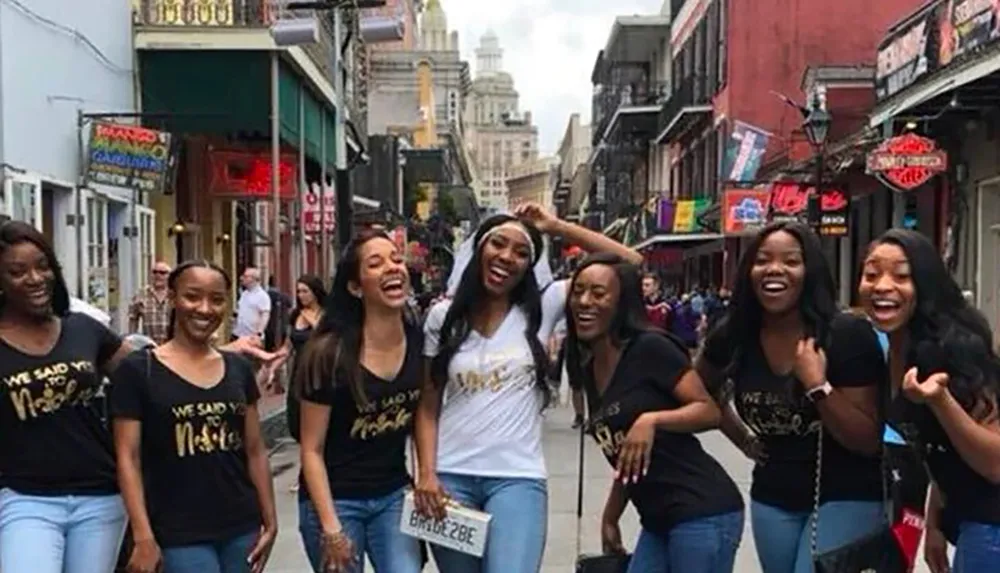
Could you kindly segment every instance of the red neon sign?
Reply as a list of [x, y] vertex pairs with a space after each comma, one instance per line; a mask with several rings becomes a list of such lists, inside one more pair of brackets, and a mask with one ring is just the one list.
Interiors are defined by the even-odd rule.
[[875, 175], [887, 185], [903, 191], [908, 191], [918, 188], [937, 174], [947, 169], [947, 152], [938, 149], [934, 140], [912, 133], [908, 133], [885, 141], [867, 156], [867, 171]]
[[[273, 198], [272, 181], [272, 162], [269, 153], [257, 152], [210, 151], [211, 181], [210, 187], [212, 194], [218, 197], [245, 200], [264, 200]], [[297, 199], [298, 164], [297, 159], [293, 154], [282, 154], [278, 165], [279, 195], [282, 200], [289, 201]]]

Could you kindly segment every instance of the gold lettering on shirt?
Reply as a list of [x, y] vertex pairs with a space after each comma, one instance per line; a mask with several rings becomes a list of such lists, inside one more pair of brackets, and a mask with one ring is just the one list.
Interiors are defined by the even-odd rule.
[[174, 432], [177, 456], [181, 458], [198, 455], [207, 455], [219, 452], [240, 451], [243, 446], [242, 435], [238, 428], [231, 428], [227, 420], [227, 416], [244, 416], [247, 408], [245, 403], [217, 401], [192, 403], [173, 406], [171, 412], [174, 419]]
[[96, 369], [92, 362], [84, 360], [52, 363], [35, 369], [22, 371], [3, 378], [2, 382], [6, 387], [15, 412], [19, 420], [24, 421], [57, 412], [65, 406], [89, 406], [98, 389], [95, 382], [83, 388], [78, 378], [82, 376], [96, 376]]
[[626, 438], [626, 432], [620, 430], [613, 432], [607, 424], [602, 422], [597, 422], [593, 424], [593, 430], [595, 439], [605, 456], [612, 458], [617, 456]]
[[454, 386], [458, 393], [465, 394], [473, 394], [483, 392], [497, 393], [509, 387], [518, 390], [534, 387], [536, 374], [534, 364], [521, 365], [512, 368], [507, 365], [503, 365], [485, 372], [473, 370], [456, 373], [453, 378]]
[[353, 421], [350, 434], [353, 439], [368, 440], [399, 431], [408, 431], [413, 415], [413, 410], [420, 396], [419, 388], [396, 393], [369, 404]]
[[738, 408], [740, 415], [749, 428], [759, 435], [772, 436], [804, 436], [819, 431], [821, 424], [814, 407], [803, 397], [796, 400], [784, 393], [761, 391], [737, 393]]

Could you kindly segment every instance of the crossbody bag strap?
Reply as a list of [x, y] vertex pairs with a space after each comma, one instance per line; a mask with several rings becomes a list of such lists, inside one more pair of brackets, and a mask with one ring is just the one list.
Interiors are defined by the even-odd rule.
[[[586, 422], [580, 425], [578, 436], [578, 477], [576, 517], [576, 555], [580, 555], [581, 549], [582, 527], [585, 469], [585, 448]], [[583, 392], [585, 403], [584, 411], [588, 411], [587, 402], [589, 402], [589, 397], [586, 392]]]

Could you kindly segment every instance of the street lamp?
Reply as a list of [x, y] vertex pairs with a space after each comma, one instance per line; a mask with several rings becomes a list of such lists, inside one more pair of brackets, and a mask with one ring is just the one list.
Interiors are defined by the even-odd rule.
[[822, 181], [825, 164], [824, 150], [832, 119], [831, 114], [822, 106], [818, 93], [813, 99], [812, 108], [801, 110], [804, 116], [803, 129], [808, 140], [814, 148], [816, 156], [816, 177], [814, 193], [809, 197], [807, 216], [810, 224], [814, 229], [818, 228], [820, 221], [820, 199], [822, 192]]

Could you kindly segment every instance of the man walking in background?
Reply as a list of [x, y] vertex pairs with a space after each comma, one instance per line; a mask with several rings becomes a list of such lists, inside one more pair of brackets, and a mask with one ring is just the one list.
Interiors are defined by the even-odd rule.
[[245, 337], [253, 336], [262, 340], [268, 324], [272, 308], [271, 299], [267, 292], [261, 285], [260, 270], [254, 267], [246, 267], [241, 276], [241, 284], [244, 290], [238, 299], [236, 321], [232, 333], [233, 340]]
[[142, 334], [153, 340], [157, 344], [161, 344], [166, 341], [170, 317], [167, 280], [172, 268], [163, 261], [157, 261], [152, 267], [149, 285], [135, 295], [128, 309], [128, 323], [129, 333]]

